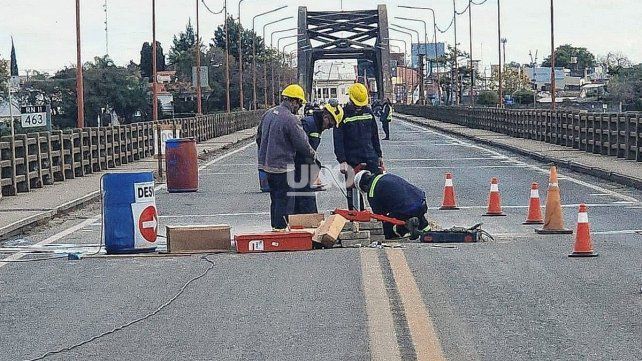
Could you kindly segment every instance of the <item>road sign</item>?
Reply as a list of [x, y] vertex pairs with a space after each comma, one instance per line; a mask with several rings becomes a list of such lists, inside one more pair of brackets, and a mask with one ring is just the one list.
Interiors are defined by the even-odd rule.
[[41, 106], [21, 106], [21, 124], [23, 128], [43, 127], [47, 127], [47, 107], [43, 105]]
[[158, 226], [156, 210], [155, 206], [151, 205], [143, 210], [139, 217], [138, 224], [139, 231], [141, 235], [146, 241], [151, 242], [155, 242], [157, 238], [157, 224]]
[[[167, 140], [170, 139], [180, 138], [181, 129], [180, 125], [176, 125], [176, 128], [172, 125], [161, 124], [156, 126], [160, 126], [161, 148], [161, 153], [164, 158], [166, 152], [165, 149]], [[156, 127], [154, 131], [154, 152], [156, 159], [159, 153], [158, 146], [158, 132]], [[177, 134], [174, 137], [174, 131]]]

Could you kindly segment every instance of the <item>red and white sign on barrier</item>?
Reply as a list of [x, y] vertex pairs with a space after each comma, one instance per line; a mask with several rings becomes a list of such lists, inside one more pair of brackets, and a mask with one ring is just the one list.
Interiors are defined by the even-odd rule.
[[134, 248], [148, 248], [154, 245], [157, 239], [158, 221], [158, 216], [155, 201], [154, 182], [147, 182], [143, 183], [134, 183], [135, 199], [135, 203], [131, 203], [134, 228]]

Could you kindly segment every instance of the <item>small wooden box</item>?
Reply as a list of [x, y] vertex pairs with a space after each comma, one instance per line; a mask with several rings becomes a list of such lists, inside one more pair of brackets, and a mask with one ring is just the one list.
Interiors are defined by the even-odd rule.
[[193, 226], [166, 226], [167, 243], [168, 253], [196, 253], [219, 252], [226, 252], [231, 250], [231, 227], [228, 225], [197, 225]]

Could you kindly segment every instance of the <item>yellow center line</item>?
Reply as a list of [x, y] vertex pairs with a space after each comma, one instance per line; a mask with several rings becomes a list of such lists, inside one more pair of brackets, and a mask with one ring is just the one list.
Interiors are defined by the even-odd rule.
[[445, 356], [435, 329], [433, 325], [413, 275], [409, 267], [403, 250], [393, 249], [386, 249], [386, 253], [389, 260], [395, 282], [403, 305], [404, 311], [417, 357], [417, 360], [435, 360], [439, 361], [446, 360]]
[[371, 355], [371, 360], [401, 360], [389, 298], [385, 287], [377, 250], [361, 248], [360, 255], [362, 274], [362, 281], [366, 305], [368, 324], [369, 343]]

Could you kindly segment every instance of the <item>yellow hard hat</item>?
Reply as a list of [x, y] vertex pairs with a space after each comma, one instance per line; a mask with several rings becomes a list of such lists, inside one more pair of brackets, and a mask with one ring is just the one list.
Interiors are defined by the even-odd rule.
[[324, 105], [324, 109], [328, 111], [331, 114], [335, 121], [337, 127], [343, 120], [344, 116], [344, 112], [343, 108], [339, 105], [337, 103], [334, 107], [331, 103], [327, 103]]
[[348, 94], [350, 99], [356, 106], [361, 107], [368, 105], [368, 90], [362, 83], [356, 83], [349, 87]]
[[296, 84], [290, 84], [292, 85], [288, 85], [282, 92], [281, 95], [290, 98], [298, 99], [302, 101], [304, 103], [306, 103], [305, 95], [304, 90], [300, 85]]

